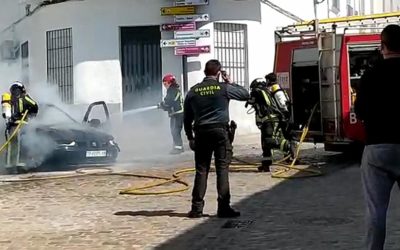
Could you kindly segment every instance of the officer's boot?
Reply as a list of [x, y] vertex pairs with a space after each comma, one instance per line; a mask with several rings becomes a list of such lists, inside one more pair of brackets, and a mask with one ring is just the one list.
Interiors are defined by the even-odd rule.
[[220, 204], [218, 205], [217, 216], [220, 218], [233, 218], [241, 216], [239, 211], [235, 211], [230, 205], [220, 205]]
[[270, 167], [272, 164], [272, 160], [262, 160], [262, 165], [258, 167], [258, 171], [263, 172], [270, 172]]

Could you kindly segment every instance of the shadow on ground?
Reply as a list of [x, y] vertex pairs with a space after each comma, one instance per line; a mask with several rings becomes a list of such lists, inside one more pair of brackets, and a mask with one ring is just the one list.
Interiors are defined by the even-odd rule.
[[[364, 211], [359, 174], [359, 167], [357, 162], [342, 155], [333, 155], [325, 158], [327, 165], [324, 169], [325, 176], [313, 178], [287, 180], [270, 189], [255, 194], [240, 201], [233, 206], [242, 212], [242, 216], [237, 219], [220, 219], [213, 217], [208, 218], [201, 224], [170, 240], [156, 247], [157, 250], [178, 249], [288, 249], [324, 250], [329, 249], [363, 249], [364, 231]], [[396, 249], [396, 237], [400, 237], [400, 230], [391, 233], [387, 245], [388, 249]], [[400, 213], [396, 209], [391, 216], [399, 219]]]
[[[114, 213], [114, 215], [121, 216], [130, 216], [135, 217], [139, 216], [152, 217], [169, 216], [167, 217], [176, 217], [180, 218], [187, 217], [187, 213], [177, 213], [173, 211], [175, 210], [156, 210], [152, 211], [122, 211]], [[210, 217], [210, 215], [205, 214], [204, 217]]]

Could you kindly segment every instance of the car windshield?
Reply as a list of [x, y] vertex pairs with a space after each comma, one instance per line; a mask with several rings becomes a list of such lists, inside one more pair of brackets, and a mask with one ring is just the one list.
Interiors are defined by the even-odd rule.
[[41, 104], [39, 108], [39, 110], [38, 114], [36, 118], [32, 120], [32, 123], [43, 125], [55, 125], [59, 124], [70, 125], [78, 124], [80, 123], [69, 114], [65, 111], [57, 106], [52, 104]]

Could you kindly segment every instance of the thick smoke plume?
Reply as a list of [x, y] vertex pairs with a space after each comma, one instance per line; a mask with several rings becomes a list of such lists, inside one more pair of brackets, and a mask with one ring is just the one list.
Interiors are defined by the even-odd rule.
[[[112, 113], [110, 119], [107, 124], [102, 106], [93, 108], [89, 119], [100, 119], [109, 133], [114, 136], [121, 149], [119, 160], [120, 162], [127, 163], [149, 159], [155, 159], [160, 156], [166, 156], [172, 147], [172, 140], [169, 129], [169, 122], [167, 114], [161, 110], [152, 108], [147, 111], [139, 113], [131, 112], [126, 112], [126, 116], [120, 113]], [[52, 153], [57, 144], [48, 137], [40, 135], [34, 131], [39, 127], [54, 124], [62, 124], [66, 126], [70, 124], [74, 126], [85, 126], [81, 123], [89, 103], [86, 105], [68, 105], [63, 103], [59, 97], [57, 89], [55, 85], [45, 83], [43, 84], [31, 84], [27, 86], [28, 94], [39, 103], [40, 107], [39, 113], [37, 117], [31, 120], [29, 125], [24, 128], [24, 146], [28, 147], [33, 155], [37, 164], [41, 164], [45, 160], [48, 155]], [[55, 105], [64, 112], [46, 106], [46, 104]], [[1, 91], [7, 91], [8, 86], [2, 86]], [[1, 131], [5, 131], [3, 121], [0, 126]]]

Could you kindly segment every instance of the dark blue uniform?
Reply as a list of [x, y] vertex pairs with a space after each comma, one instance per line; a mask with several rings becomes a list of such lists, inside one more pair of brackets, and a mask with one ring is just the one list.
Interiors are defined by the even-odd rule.
[[184, 104], [184, 127], [188, 140], [195, 140], [195, 155], [196, 173], [192, 196], [192, 211], [202, 212], [204, 205], [204, 198], [206, 190], [208, 173], [210, 168], [212, 155], [214, 153], [217, 178], [218, 204], [218, 210], [221, 211], [230, 207], [230, 195], [228, 170], [232, 155], [232, 145], [229, 136], [229, 100], [247, 101], [250, 95], [246, 89], [236, 84], [221, 83], [210, 77], [206, 77], [203, 81], [191, 88], [186, 97]]

